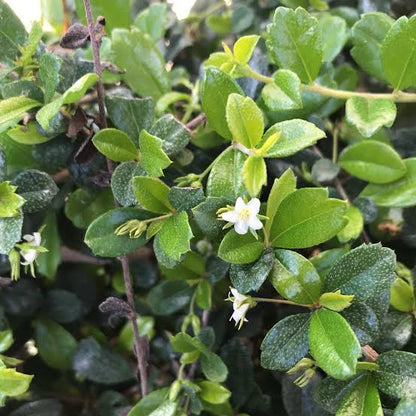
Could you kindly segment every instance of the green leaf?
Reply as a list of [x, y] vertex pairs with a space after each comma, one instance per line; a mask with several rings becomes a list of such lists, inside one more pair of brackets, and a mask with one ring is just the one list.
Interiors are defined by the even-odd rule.
[[54, 278], [61, 260], [61, 255], [60, 251], [61, 247], [57, 220], [55, 212], [51, 211], [46, 217], [43, 223], [44, 228], [41, 234], [42, 236], [42, 246], [46, 248], [48, 251], [39, 255], [37, 259], [38, 265], [37, 269], [41, 275], [45, 276], [50, 279]]
[[185, 281], [179, 280], [167, 280], [169, 281], [164, 281], [151, 289], [147, 297], [147, 301], [155, 314], [164, 316], [166, 315], [170, 315], [180, 310], [190, 303], [193, 290]]
[[384, 207], [391, 207], [404, 208], [416, 205], [416, 158], [411, 158], [404, 160], [407, 170], [407, 172], [404, 177], [392, 183], [380, 185], [381, 184], [369, 184], [362, 192], [360, 196], [371, 197], [376, 205]]
[[65, 214], [72, 222], [76, 227], [84, 229], [88, 227], [94, 220], [114, 207], [114, 200], [112, 194], [109, 190], [103, 190], [96, 193], [92, 193], [80, 188], [70, 194], [65, 205]]
[[405, 175], [406, 171], [406, 165], [395, 150], [390, 146], [381, 142], [373, 140], [366, 140], [347, 147], [341, 154], [339, 158], [339, 163], [343, 169], [362, 180], [374, 183], [387, 183], [395, 181]]
[[103, 385], [110, 385], [123, 383], [134, 380], [134, 374], [128, 362], [122, 356], [111, 350], [103, 347], [93, 338], [86, 338], [80, 342], [77, 349], [74, 354], [72, 364], [74, 370], [78, 377]]
[[137, 205], [137, 201], [135, 196], [134, 196], [132, 184], [133, 178], [136, 176], [146, 176], [146, 173], [140, 166], [137, 162], [126, 162], [118, 165], [115, 170], [111, 178], [111, 188], [114, 196], [119, 203], [123, 206], [128, 206]]
[[195, 220], [198, 226], [207, 238], [212, 239], [216, 238], [221, 231], [223, 224], [220, 220], [219, 222], [216, 214], [218, 210], [226, 205], [228, 201], [224, 198], [216, 197], [208, 197], [205, 201], [201, 203], [192, 210]]
[[233, 50], [235, 59], [241, 64], [247, 64], [250, 60], [254, 52], [256, 46], [261, 36], [253, 35], [245, 36], [240, 38], [235, 42]]
[[363, 377], [360, 380], [344, 398], [340, 406], [337, 411], [336, 416], [384, 416], [378, 391], [374, 384], [371, 374], [368, 374]]
[[0, 254], [7, 254], [11, 251], [14, 246], [21, 238], [21, 233], [23, 222], [23, 215], [19, 215], [19, 216], [7, 218], [0, 218]]
[[289, 70], [281, 69], [274, 74], [274, 82], [272, 83], [266, 84], [262, 91], [262, 97], [265, 103], [270, 110], [275, 111], [299, 109], [303, 108], [302, 95], [301, 82], [297, 74]]
[[33, 21], [31, 29], [29, 33], [28, 42], [22, 49], [22, 56], [20, 57], [20, 61], [23, 66], [27, 66], [30, 62], [32, 57], [36, 51], [36, 48], [42, 37], [43, 33], [42, 27], [40, 23], [36, 21]]
[[12, 397], [19, 396], [26, 392], [30, 385], [33, 375], [28, 375], [20, 373], [13, 369], [2, 367], [0, 370], [0, 396], [4, 395]]
[[412, 353], [403, 351], [388, 351], [388, 352], [381, 354], [376, 361], [380, 368], [374, 372], [377, 388], [387, 395], [400, 399], [404, 397], [415, 397], [415, 393], [414, 386], [416, 382], [416, 355]]
[[242, 175], [243, 166], [247, 156], [240, 151], [229, 148], [222, 153], [215, 161], [209, 175], [206, 187], [207, 196], [212, 197], [219, 197], [233, 200], [245, 194], [245, 188]]
[[173, 91], [169, 92], [164, 95], [157, 101], [156, 106], [156, 114], [161, 115], [167, 111], [169, 111], [169, 107], [173, 105], [175, 103], [180, 101], [184, 101], [188, 103], [192, 102], [192, 98], [190, 94]]
[[138, 145], [139, 134], [144, 129], [149, 130], [152, 125], [154, 117], [154, 102], [150, 97], [144, 98], [129, 98], [114, 96], [106, 96], [105, 101], [108, 115], [115, 127], [127, 134], [134, 143]]
[[294, 10], [283, 7], [278, 7], [275, 12], [272, 24], [268, 25], [266, 44], [273, 62], [283, 69], [288, 69], [298, 74], [299, 78], [304, 82], [309, 83], [314, 81], [318, 74], [321, 66], [322, 61], [323, 51], [318, 23], [317, 19], [311, 16], [307, 11], [300, 7]]
[[61, 61], [59, 57], [54, 54], [50, 53], [45, 53], [40, 57], [39, 64], [39, 69], [38, 73], [39, 81], [40, 86], [44, 88], [44, 95], [45, 103], [50, 102], [53, 97], [56, 90], [60, 82], [59, 73], [61, 66]]
[[205, 197], [202, 188], [186, 187], [181, 187], [173, 186], [169, 191], [168, 197], [169, 201], [172, 205], [177, 211], [187, 211], [192, 209], [205, 200]]
[[231, 392], [224, 387], [216, 383], [209, 381], [205, 380], [198, 383], [198, 385], [200, 388], [199, 396], [204, 400], [209, 403], [216, 404], [220, 404], [226, 402], [231, 396]]
[[15, 193], [17, 187], [9, 184], [11, 183], [7, 181], [0, 183], [0, 217], [13, 217], [19, 215], [19, 208], [21, 208], [25, 202], [25, 199]]
[[52, 177], [45, 173], [31, 168], [20, 173], [14, 178], [13, 182], [17, 187], [17, 191], [26, 201], [23, 207], [23, 213], [30, 213], [37, 212], [49, 206], [59, 190]]
[[166, 256], [174, 261], [179, 261], [182, 255], [183, 254], [190, 250], [190, 241], [193, 236], [192, 231], [189, 225], [188, 215], [184, 210], [166, 219], [156, 237], [157, 243], [160, 249], [164, 252]]
[[156, 178], [141, 176], [133, 178], [133, 191], [136, 198], [142, 206], [152, 212], [163, 214], [168, 213], [173, 210], [168, 198], [169, 188], [165, 183]]
[[244, 184], [248, 192], [251, 197], [255, 197], [259, 195], [263, 186], [267, 184], [267, 171], [266, 164], [263, 158], [258, 156], [249, 156], [244, 163], [242, 173]]
[[287, 169], [278, 179], [275, 179], [268, 198], [267, 205], [266, 215], [268, 218], [265, 223], [265, 230], [269, 233], [273, 223], [277, 211], [281, 203], [288, 195], [296, 190], [296, 178], [291, 169]]
[[295, 251], [285, 250], [276, 250], [275, 253], [276, 260], [275, 260], [270, 278], [273, 285], [280, 295], [287, 299], [300, 304], [313, 304], [318, 301], [320, 296], [322, 283], [320, 277], [311, 262]]
[[320, 367], [330, 376], [342, 380], [347, 379], [354, 376], [357, 360], [361, 355], [361, 347], [354, 333], [345, 319], [339, 313], [323, 309], [313, 312], [309, 330], [309, 335], [310, 353]]
[[77, 342], [70, 332], [54, 321], [43, 318], [34, 320], [35, 338], [37, 347], [41, 358], [48, 366], [55, 369], [66, 370], [71, 368], [72, 361], [72, 357], [77, 347]]
[[126, 162], [134, 160], [138, 158], [138, 152], [135, 145], [128, 135], [119, 130], [112, 128], [107, 128], [96, 133], [92, 140], [96, 148], [104, 155], [110, 159], [119, 162]]
[[266, 335], [261, 345], [261, 367], [271, 370], [286, 371], [293, 367], [300, 360], [307, 355], [309, 348], [308, 334], [310, 322], [311, 314], [307, 313], [301, 313], [288, 316], [275, 324]]
[[393, 86], [397, 90], [402, 90], [407, 88], [416, 86], [416, 16], [412, 16], [409, 20], [406, 16], [402, 16], [394, 23], [387, 33], [381, 45], [381, 56], [383, 68], [387, 79]]
[[[372, 244], [368, 245], [362, 245], [352, 250], [343, 256], [335, 263], [324, 281], [323, 292], [333, 292], [340, 289], [342, 294], [355, 296], [354, 301], [367, 303], [376, 292], [380, 284], [389, 290], [391, 285], [395, 279], [395, 275], [396, 261], [394, 252], [390, 248], [383, 247], [379, 244]], [[364, 286], [367, 290], [361, 290]]]
[[352, 28], [352, 37], [353, 47], [351, 50], [351, 55], [360, 67], [369, 74], [381, 80], [386, 80], [381, 60], [381, 45], [387, 33], [395, 21], [386, 14], [378, 12], [364, 14], [359, 21], [356, 22]]
[[393, 100], [385, 99], [373, 99], [369, 100], [362, 97], [352, 97], [347, 100], [346, 107], [346, 121], [357, 129], [364, 137], [368, 138], [374, 135], [382, 126], [391, 127], [395, 120], [397, 111], [396, 106]]
[[122, 77], [134, 92], [142, 96], [149, 96], [156, 100], [171, 89], [170, 80], [165, 68], [165, 62], [160, 52], [154, 44], [150, 37], [136, 29], [129, 31], [125, 29], [117, 29], [112, 32], [112, 49], [114, 57], [114, 63], [120, 68], [126, 71]]
[[121, 225], [130, 220], [135, 219], [142, 220], [149, 219], [152, 215], [146, 211], [135, 208], [117, 208], [107, 212], [94, 220], [88, 227], [85, 237], [85, 242], [92, 250], [95, 255], [106, 257], [116, 257], [125, 255], [134, 251], [138, 248], [146, 243], [144, 235], [133, 239], [126, 235], [119, 236], [115, 234], [115, 230]]
[[201, 98], [202, 106], [210, 126], [220, 135], [226, 139], [231, 140], [232, 138], [232, 134], [229, 129], [226, 118], [226, 108], [229, 95], [233, 93], [244, 95], [243, 91], [236, 81], [223, 71], [213, 67], [208, 67], [205, 72], [205, 76], [201, 88]]
[[356, 207], [351, 205], [347, 207], [347, 209], [344, 215], [348, 220], [348, 222], [344, 228], [337, 234], [338, 240], [342, 243], [357, 239], [360, 235], [363, 230], [364, 224], [364, 220], [360, 210]]
[[230, 230], [222, 240], [218, 250], [218, 256], [225, 261], [235, 264], [245, 264], [253, 262], [259, 258], [263, 251], [263, 242], [259, 241], [250, 233], [242, 235], [238, 234], [233, 230]]
[[168, 5], [163, 3], [154, 3], [137, 15], [133, 25], [143, 32], [148, 34], [152, 39], [155, 43], [164, 37], [165, 29], [168, 22]]
[[211, 14], [207, 17], [206, 22], [207, 26], [212, 30], [218, 34], [223, 35], [228, 34], [231, 30], [231, 16], [227, 13], [220, 15]]
[[230, 270], [230, 277], [232, 286], [236, 288], [238, 292], [244, 294], [253, 291], [258, 291], [268, 276], [272, 268], [275, 256], [272, 249], [267, 249], [262, 254], [260, 258], [253, 263], [240, 265], [241, 264], [232, 264]]
[[8, 329], [0, 331], [0, 353], [8, 350], [12, 345], [14, 341], [13, 337], [13, 333], [11, 329]]
[[277, 210], [273, 224], [270, 230], [270, 236], [272, 243], [275, 247], [290, 248], [304, 248], [313, 246], [328, 240], [334, 236], [346, 225], [347, 221], [343, 216], [346, 210], [346, 206], [345, 202], [337, 199], [328, 198], [328, 191], [323, 188], [303, 188], [291, 193], [282, 201]]
[[211, 292], [211, 287], [208, 281], [206, 280], [202, 280], [198, 285], [196, 291], [196, 298], [195, 296], [196, 304], [202, 309], [207, 310], [211, 309], [212, 305]]
[[267, 130], [257, 147], [260, 148], [265, 143], [267, 139], [278, 132], [281, 133], [276, 143], [267, 153], [267, 157], [273, 157], [280, 158], [290, 156], [300, 151], [301, 150], [314, 144], [319, 140], [326, 137], [325, 132], [321, 130], [311, 123], [304, 120], [297, 119], [293, 119], [274, 124], [274, 125]]
[[20, 53], [21, 48], [25, 43], [27, 39], [27, 33], [24, 26], [8, 4], [2, 0], [0, 4], [0, 62], [6, 63], [10, 63], [15, 60]]
[[237, 141], [247, 148], [251, 149], [255, 147], [261, 139], [263, 134], [264, 126], [263, 116], [261, 111], [252, 99], [235, 93], [231, 93], [228, 98], [226, 108], [226, 117], [228, 126], [234, 140]]
[[178, 405], [176, 402], [172, 402], [168, 400], [167, 400], [151, 413], [150, 412], [149, 416], [175, 416]]
[[139, 138], [140, 148], [140, 163], [143, 168], [147, 171], [150, 176], [158, 177], [163, 175], [163, 169], [166, 169], [172, 162], [166, 154], [162, 149], [163, 144], [162, 140], [157, 137], [150, 134], [145, 130], [142, 130], [140, 134], [140, 140]]
[[[128, 0], [92, 0], [91, 3], [93, 16], [105, 16], [106, 20], [106, 29], [109, 34], [115, 28], [123, 27], [128, 28], [131, 22], [131, 8]], [[87, 24], [85, 14], [84, 4], [82, 0], [75, 0], [76, 11], [78, 16], [83, 24]]]
[[402, 398], [394, 411], [394, 416], [413, 416], [416, 412], [416, 398]]
[[63, 95], [41, 108], [36, 115], [36, 119], [44, 130], [50, 130], [50, 123], [52, 119], [59, 111], [61, 106], [65, 104], [72, 104], [78, 102], [85, 94], [98, 80], [98, 75], [94, 73], [88, 73], [83, 76], [74, 83], [70, 88], [65, 91]]
[[162, 388], [154, 390], [147, 395], [142, 398], [130, 411], [127, 416], [146, 416], [150, 415], [152, 411], [153, 411], [163, 402], [164, 402], [168, 395], [169, 388]]
[[23, 119], [24, 115], [32, 109], [42, 105], [37, 101], [27, 97], [22, 96], [20, 97], [13, 97], [0, 101], [0, 133], [5, 132], [8, 128], [13, 126]]
[[393, 284], [391, 288], [391, 297], [390, 302], [393, 307], [398, 310], [402, 312], [411, 312], [414, 307], [414, 301], [415, 303], [414, 294], [412, 288], [409, 283], [407, 283], [403, 278], [397, 277]]
[[324, 14], [319, 20], [318, 27], [321, 32], [321, 36], [323, 43], [323, 54], [322, 58], [323, 62], [331, 62], [339, 55], [348, 39], [347, 26], [346, 22], [343, 18], [329, 14]]
[[17, 142], [22, 144], [29, 145], [39, 144], [47, 142], [54, 137], [49, 137], [42, 135], [39, 131], [37, 126], [38, 126], [36, 122], [31, 122], [24, 126], [18, 125], [12, 128], [7, 131], [7, 135], [13, 140]]
[[340, 290], [334, 292], [330, 292], [324, 293], [320, 296], [319, 300], [319, 304], [324, 307], [333, 311], [339, 312], [351, 306], [352, 300], [353, 302], [354, 296], [352, 295], [346, 295], [342, 294]]

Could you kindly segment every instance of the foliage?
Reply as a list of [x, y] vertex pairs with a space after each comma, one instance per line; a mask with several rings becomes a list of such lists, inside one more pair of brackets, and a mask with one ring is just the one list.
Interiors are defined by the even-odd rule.
[[[67, 414], [108, 416], [267, 415], [410, 416], [416, 413], [415, 273], [416, 243], [416, 160], [413, 112], [416, 99], [416, 17], [409, 1], [296, 0], [232, 1], [197, 0], [188, 18], [178, 22], [168, 3], [138, 0], [78, 0], [70, 3], [42, 0], [43, 18], [49, 25], [34, 23], [29, 34], [4, 0], [0, 0], [0, 271], [0, 351], [0, 404], [10, 416]], [[94, 33], [90, 34], [83, 4], [92, 6]]]

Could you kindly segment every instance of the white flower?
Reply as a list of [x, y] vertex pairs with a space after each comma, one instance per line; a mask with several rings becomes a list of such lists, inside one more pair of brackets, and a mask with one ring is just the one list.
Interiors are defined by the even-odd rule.
[[227, 211], [221, 214], [222, 219], [231, 223], [234, 223], [234, 227], [235, 231], [239, 234], [246, 234], [249, 228], [253, 230], [260, 230], [263, 226], [260, 220], [257, 216], [259, 212], [260, 208], [260, 203], [259, 199], [255, 198], [252, 199], [246, 204], [240, 196], [236, 201], [235, 205], [234, 210]]
[[230, 288], [233, 297], [228, 296], [230, 297], [226, 300], [229, 300], [233, 302], [233, 309], [234, 311], [230, 319], [235, 321], [235, 326], [239, 325], [238, 326], [238, 330], [242, 327], [243, 323], [248, 321], [245, 317], [250, 307], [250, 297], [239, 293], [236, 288]]
[[[32, 265], [37, 257], [38, 256], [38, 252], [39, 251], [34, 248], [28, 248], [26, 249], [22, 249], [20, 253], [22, 257], [23, 257], [25, 261], [20, 263], [25, 266]], [[39, 232], [34, 232], [33, 235], [28, 234], [23, 236], [23, 238], [28, 244], [29, 245], [35, 247], [39, 247], [41, 243], [41, 236]]]

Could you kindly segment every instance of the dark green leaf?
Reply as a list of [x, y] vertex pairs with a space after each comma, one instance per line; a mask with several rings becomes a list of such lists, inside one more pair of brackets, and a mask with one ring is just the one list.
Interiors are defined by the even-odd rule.
[[147, 416], [151, 414], [162, 402], [164, 402], [168, 395], [169, 388], [158, 389], [154, 390], [140, 400], [130, 411], [127, 416]]
[[9, 218], [0, 218], [0, 254], [7, 254], [11, 251], [14, 246], [21, 238], [21, 233], [23, 222], [23, 214], [18, 216]]
[[39, 273], [43, 275], [49, 279], [53, 279], [55, 276], [59, 265], [61, 261], [61, 244], [58, 229], [58, 225], [56, 215], [54, 212], [49, 212], [43, 223], [44, 228], [41, 234], [42, 238], [42, 246], [46, 248], [48, 251], [39, 255], [37, 259]]
[[132, 183], [134, 176], [145, 176], [146, 172], [142, 169], [138, 163], [134, 162], [126, 162], [118, 165], [115, 170], [111, 178], [111, 188], [115, 198], [123, 206], [130, 206], [138, 204], [136, 197], [134, 196]]
[[218, 220], [216, 212], [227, 204], [228, 200], [224, 198], [220, 197], [208, 197], [205, 201], [196, 206], [192, 211], [196, 222], [199, 227], [206, 236], [211, 239], [215, 238], [220, 232], [223, 226], [222, 222]]
[[394, 412], [394, 416], [413, 416], [416, 412], [416, 398], [404, 398], [402, 399], [401, 399]]
[[226, 235], [221, 242], [218, 252], [218, 256], [222, 259], [230, 263], [237, 264], [244, 264], [251, 263], [258, 259], [263, 251], [263, 242], [257, 239], [250, 233], [243, 235], [237, 234], [234, 230], [230, 230]]
[[158, 315], [170, 315], [184, 308], [189, 302], [192, 296], [193, 290], [185, 281], [177, 280], [173, 280], [169, 281], [165, 281], [152, 288], [148, 295], [147, 300], [154, 313]]
[[205, 200], [204, 194], [202, 188], [184, 187], [179, 187], [175, 186], [170, 189], [168, 195], [169, 201], [176, 210], [181, 211], [187, 211], [192, 209]]
[[46, 311], [48, 316], [52, 319], [62, 324], [66, 324], [77, 320], [83, 315], [83, 305], [80, 299], [74, 293], [60, 289], [53, 289], [48, 292], [46, 300]]

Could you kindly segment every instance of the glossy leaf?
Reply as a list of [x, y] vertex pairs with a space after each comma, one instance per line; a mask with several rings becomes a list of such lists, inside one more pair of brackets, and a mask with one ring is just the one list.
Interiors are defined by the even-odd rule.
[[323, 62], [332, 62], [339, 54], [342, 50], [348, 38], [346, 21], [342, 18], [338, 16], [334, 16], [327, 14], [322, 17], [319, 20], [318, 26], [321, 32], [321, 37], [323, 45], [323, 53], [322, 58]]
[[311, 315], [307, 313], [302, 313], [289, 316], [281, 320], [272, 327], [265, 337], [261, 345], [261, 363], [262, 367], [271, 370], [286, 371], [293, 367], [300, 360], [307, 355], [309, 349], [308, 334]]
[[262, 157], [254, 156], [249, 156], [244, 163], [242, 172], [244, 184], [246, 189], [251, 197], [255, 197], [259, 195], [263, 186], [267, 184], [267, 170], [265, 161]]
[[323, 307], [330, 310], [334, 311], [339, 312], [351, 306], [352, 300], [353, 302], [354, 296], [352, 295], [343, 295], [339, 290], [335, 292], [330, 292], [324, 293], [320, 296], [319, 300], [319, 304]]
[[158, 179], [144, 176], [139, 176], [134, 178], [133, 179], [133, 191], [135, 196], [138, 201], [144, 208], [149, 210], [149, 211], [162, 214], [167, 213], [173, 210], [168, 198], [169, 191], [169, 187], [164, 183]]
[[[342, 380], [352, 377], [355, 373], [355, 368], [357, 363], [357, 359], [361, 356], [361, 347], [353, 331], [344, 318], [336, 312], [321, 309], [314, 312], [311, 319], [309, 331], [309, 337], [310, 353], [317, 363], [326, 373], [332, 377]], [[343, 342], [338, 342], [341, 338]]]
[[288, 250], [276, 250], [275, 253], [276, 260], [275, 260], [270, 278], [273, 285], [280, 295], [287, 299], [297, 303], [306, 304], [313, 304], [319, 299], [321, 292], [321, 279], [313, 265], [308, 260], [298, 253]]
[[352, 97], [347, 100], [346, 107], [346, 120], [360, 132], [364, 137], [368, 138], [375, 134], [382, 126], [391, 127], [395, 120], [397, 111], [396, 106], [392, 100], [384, 99], [374, 99], [370, 100], [360, 97]]
[[42, 105], [37, 101], [27, 97], [22, 96], [20, 97], [14, 97], [3, 100], [0, 101], [0, 133], [5, 132], [8, 128], [13, 126], [23, 119], [24, 115], [32, 109]]
[[150, 176], [158, 177], [163, 176], [163, 170], [167, 168], [172, 162], [162, 149], [163, 144], [162, 140], [157, 137], [150, 134], [145, 130], [142, 130], [139, 141], [140, 147], [140, 163], [143, 168], [147, 171]]
[[347, 147], [341, 154], [339, 158], [339, 163], [341, 167], [351, 174], [363, 180], [374, 183], [387, 183], [395, 181], [405, 175], [406, 171], [406, 165], [392, 147], [386, 144], [373, 140], [366, 140]]
[[138, 158], [138, 152], [133, 142], [126, 134], [119, 130], [111, 128], [107, 128], [96, 133], [92, 140], [96, 148], [106, 157], [117, 162], [126, 162], [134, 160]]
[[10, 185], [8, 181], [0, 183], [0, 217], [13, 217], [19, 215], [19, 208], [21, 208], [25, 202], [24, 198], [17, 194], [16, 195], [16, 191], [17, 187]]
[[290, 248], [301, 248], [310, 247], [328, 240], [338, 233], [346, 224], [347, 220], [343, 216], [346, 209], [345, 203], [341, 200], [329, 198], [327, 190], [323, 188], [303, 188], [291, 193], [282, 201], [277, 210], [273, 224], [270, 230], [270, 236], [272, 243], [275, 247]]
[[201, 398], [206, 401], [213, 404], [219, 404], [223, 403], [230, 398], [231, 394], [229, 390], [222, 386], [218, 384], [208, 381], [201, 381], [198, 385], [201, 389], [200, 394], [199, 392]]
[[258, 143], [263, 135], [264, 125], [263, 116], [261, 111], [252, 99], [238, 94], [231, 93], [228, 98], [226, 108], [226, 116], [228, 127], [232, 135], [233, 139], [249, 149], [255, 147]]
[[186, 306], [190, 301], [193, 291], [191, 287], [184, 281], [178, 280], [169, 280], [161, 283], [151, 289], [148, 295], [147, 300], [153, 311], [158, 315], [169, 315], [178, 311]]
[[255, 238], [250, 232], [244, 235], [237, 234], [234, 230], [230, 230], [226, 235], [221, 242], [218, 252], [218, 256], [222, 259], [230, 263], [237, 264], [245, 264], [253, 262], [259, 258], [263, 250], [263, 243]]
[[111, 178], [111, 189], [116, 200], [123, 206], [130, 206], [138, 204], [136, 197], [134, 196], [132, 183], [135, 176], [146, 176], [146, 172], [140, 166], [137, 162], [126, 162], [118, 165], [115, 170]]
[[248, 36], [244, 36], [239, 38], [234, 45], [234, 49], [233, 50], [235, 59], [240, 63], [244, 65], [248, 63], [253, 54], [255, 48], [260, 38], [259, 36], [255, 35], [250, 35]]
[[299, 109], [303, 107], [302, 98], [301, 81], [296, 73], [289, 70], [281, 69], [276, 72], [274, 76], [274, 82], [266, 85], [262, 91], [262, 97], [265, 103], [270, 110], [275, 111]]
[[244, 95], [241, 88], [234, 79], [224, 72], [214, 67], [208, 67], [206, 70], [204, 79], [201, 88], [201, 96], [202, 106], [211, 127], [219, 134], [226, 139], [231, 140], [232, 136], [226, 120], [226, 108], [229, 95], [233, 93]]
[[408, 282], [398, 276], [391, 287], [391, 297], [390, 302], [393, 307], [398, 310], [402, 312], [409, 312], [413, 310], [414, 306], [415, 299], [414, 298], [414, 294], [412, 288]]
[[23, 215], [19, 215], [19, 216], [7, 218], [0, 218], [0, 254], [7, 254], [11, 251], [14, 246], [21, 238], [21, 233], [23, 222]]
[[33, 375], [29, 375], [18, 372], [14, 369], [4, 367], [0, 367], [0, 396], [8, 396], [12, 397], [21, 395], [27, 391], [30, 385]]
[[315, 18], [310, 15], [307, 11], [300, 7], [295, 10], [282, 7], [278, 7], [275, 12], [272, 24], [268, 26], [266, 44], [273, 61], [283, 69], [288, 69], [298, 74], [299, 78], [306, 83], [313, 82], [317, 76], [321, 65], [323, 52], [318, 22]]
[[47, 142], [54, 137], [49, 137], [42, 135], [39, 131], [37, 127], [38, 126], [36, 122], [31, 122], [26, 125], [27, 126], [17, 125], [13, 128], [12, 128], [7, 131], [7, 135], [13, 140], [19, 143], [27, 145], [32, 145], [39, 144]]
[[348, 222], [344, 228], [337, 234], [338, 240], [342, 243], [357, 239], [363, 231], [364, 224], [363, 217], [360, 211], [357, 207], [353, 206], [348, 206], [346, 211], [344, 215], [348, 220]]

